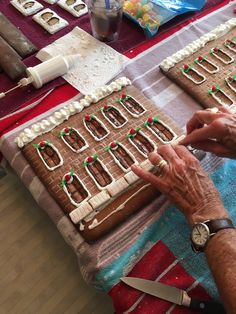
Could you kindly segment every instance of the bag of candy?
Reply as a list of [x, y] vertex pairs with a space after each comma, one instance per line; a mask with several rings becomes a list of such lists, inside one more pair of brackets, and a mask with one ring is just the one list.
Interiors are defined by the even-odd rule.
[[161, 1], [157, 0], [124, 0], [124, 4], [123, 7], [125, 15], [133, 21], [141, 26], [145, 33], [147, 37], [151, 37], [155, 35], [158, 31], [159, 26], [167, 22], [176, 16], [190, 11], [196, 11], [201, 9], [205, 5], [206, 0], [164, 0]]

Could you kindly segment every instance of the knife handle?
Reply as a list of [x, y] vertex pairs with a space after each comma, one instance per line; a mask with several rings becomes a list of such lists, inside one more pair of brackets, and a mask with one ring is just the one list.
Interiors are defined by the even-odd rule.
[[190, 303], [189, 308], [194, 309], [200, 310], [201, 312], [211, 314], [226, 314], [226, 312], [222, 304], [219, 303], [214, 301], [205, 301], [193, 299], [191, 299]]

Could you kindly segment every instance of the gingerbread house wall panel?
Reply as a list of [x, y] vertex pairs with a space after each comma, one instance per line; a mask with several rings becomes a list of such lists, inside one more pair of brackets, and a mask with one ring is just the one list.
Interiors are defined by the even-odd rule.
[[[236, 31], [235, 27], [233, 29], [218, 39], [212, 40], [206, 43], [205, 46], [186, 57], [168, 70], [164, 70], [165, 75], [171, 79], [199, 102], [204, 108], [213, 107], [217, 107], [222, 105], [213, 96], [217, 91], [210, 93], [213, 87], [220, 87], [220, 91], [222, 91], [228, 96], [229, 100], [225, 99], [222, 99], [224, 104], [236, 106], [236, 92], [230, 88], [226, 81], [226, 78], [233, 77], [236, 73]], [[199, 73], [205, 77], [205, 81], [198, 85], [185, 76], [182, 72], [183, 70], [183, 66], [192, 65]], [[216, 57], [216, 54], [214, 54], [214, 49], [223, 49], [223, 54], [225, 51], [227, 55], [232, 58], [233, 62], [226, 64]], [[206, 63], [203, 63], [205, 58], [220, 70], [215, 73], [208, 73], [206, 69], [201, 66], [203, 64], [206, 68]], [[234, 38], [234, 50], [229, 49], [225, 43], [227, 40], [229, 41]], [[236, 87], [236, 77], [234, 77], [233, 85]], [[198, 63], [193, 60], [199, 60], [200, 57], [200, 63]], [[213, 68], [209, 63], [207, 66]], [[225, 98], [222, 94], [221, 97]], [[212, 49], [213, 53], [210, 53]]]
[[[90, 195], [85, 203], [86, 210], [90, 210], [97, 202], [92, 200], [97, 194], [98, 209], [105, 208], [107, 210], [108, 205], [116, 199], [116, 204], [118, 204], [115, 196], [110, 197], [111, 192], [118, 196], [125, 191], [117, 184], [109, 191], [105, 188], [97, 185], [85, 169], [84, 162], [87, 157], [97, 155], [98, 159], [105, 167], [105, 169], [114, 181], [113, 183], [119, 182], [122, 177], [123, 181], [120, 182], [131, 189], [132, 187], [125, 178], [126, 173], [113, 158], [109, 151], [105, 149], [111, 142], [118, 141], [126, 151], [132, 155], [136, 163], [141, 163], [147, 159], [130, 142], [127, 136], [131, 129], [135, 129], [141, 126], [141, 132], [152, 142], [157, 146], [162, 143], [152, 132], [143, 126], [149, 117], [159, 116], [177, 135], [181, 135], [182, 131], [176, 126], [172, 120], [155, 107], [151, 101], [149, 100], [133, 86], [130, 86], [113, 93], [109, 96], [94, 104], [84, 108], [81, 112], [71, 116], [68, 120], [61, 123], [49, 132], [38, 136], [28, 144], [24, 146], [22, 150], [25, 156], [41, 180], [47, 187], [49, 191], [62, 207], [67, 214], [74, 212], [77, 206], [73, 204], [61, 185], [65, 175], [73, 171]], [[63, 164], [51, 172], [44, 166], [38, 155], [37, 148], [33, 147], [43, 141], [47, 141], [55, 146], [63, 160]], [[68, 127], [77, 130], [87, 143], [88, 147], [79, 153], [74, 152], [65, 143], [60, 136], [60, 132]], [[84, 126], [83, 119], [87, 116], [91, 116], [94, 115], [104, 126], [110, 134], [101, 141], [96, 141]], [[123, 127], [117, 129], [105, 119], [100, 109], [108, 104], [115, 106], [128, 121]], [[117, 100], [121, 98], [124, 92], [136, 99], [139, 103], [146, 111], [139, 117], [135, 117], [126, 110]], [[99, 214], [91, 212], [88, 221], [96, 214], [96, 220]], [[105, 196], [104, 203], [100, 198]], [[100, 234], [97, 230], [94, 234]], [[116, 193], [114, 189], [118, 189]]]

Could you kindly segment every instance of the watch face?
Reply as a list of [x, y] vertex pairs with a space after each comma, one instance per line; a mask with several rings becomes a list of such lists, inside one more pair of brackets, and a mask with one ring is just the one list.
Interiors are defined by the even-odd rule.
[[206, 224], [201, 223], [194, 225], [194, 226], [192, 230], [191, 236], [192, 242], [196, 245], [200, 247], [204, 247], [209, 238], [210, 234], [209, 229]]

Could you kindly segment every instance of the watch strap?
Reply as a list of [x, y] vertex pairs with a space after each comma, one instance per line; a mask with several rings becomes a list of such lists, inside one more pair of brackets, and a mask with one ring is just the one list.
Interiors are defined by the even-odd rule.
[[231, 219], [227, 218], [223, 218], [221, 219], [210, 220], [205, 222], [204, 223], [208, 226], [210, 233], [210, 234], [214, 234], [220, 230], [224, 229], [233, 228], [234, 228], [234, 226]]

